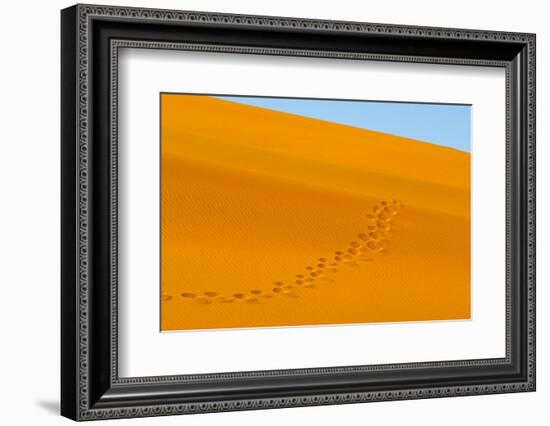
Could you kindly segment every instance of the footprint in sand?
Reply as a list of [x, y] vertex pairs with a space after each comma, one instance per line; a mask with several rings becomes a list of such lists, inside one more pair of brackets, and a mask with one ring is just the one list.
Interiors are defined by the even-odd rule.
[[194, 293], [189, 293], [185, 292], [180, 294], [182, 295], [181, 296], [185, 298], [195, 298], [196, 296], [196, 294]]
[[[307, 265], [302, 272], [296, 274], [290, 285], [282, 281], [275, 281], [268, 290], [255, 288], [244, 292], [234, 293], [228, 297], [215, 291], [206, 291], [200, 295], [190, 292], [181, 293], [182, 298], [194, 301], [199, 304], [208, 305], [215, 303], [231, 303], [240, 302], [250, 305], [263, 305], [267, 301], [281, 296], [292, 299], [300, 297], [299, 290], [310, 291], [317, 289], [319, 284], [335, 283], [334, 277], [338, 272], [340, 266], [351, 267], [361, 267], [360, 262], [369, 262], [374, 261], [375, 257], [387, 253], [394, 233], [394, 224], [396, 217], [404, 206], [402, 202], [398, 200], [382, 201], [378, 206], [373, 206], [370, 212], [365, 215], [366, 221], [365, 229], [357, 234], [357, 240], [351, 241], [345, 249], [337, 250], [330, 256], [317, 258], [312, 264], [317, 266]], [[162, 293], [162, 301], [170, 301], [173, 297], [166, 293]]]

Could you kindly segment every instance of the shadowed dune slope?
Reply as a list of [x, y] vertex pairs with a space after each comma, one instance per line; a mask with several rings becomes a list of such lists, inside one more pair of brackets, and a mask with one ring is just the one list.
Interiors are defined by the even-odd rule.
[[162, 277], [161, 329], [176, 330], [462, 319], [470, 318], [470, 154], [428, 143], [203, 96], [163, 94], [162, 99], [161, 219]]

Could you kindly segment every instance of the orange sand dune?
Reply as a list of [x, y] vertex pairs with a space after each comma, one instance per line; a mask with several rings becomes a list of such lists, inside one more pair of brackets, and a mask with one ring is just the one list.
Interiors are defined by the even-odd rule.
[[419, 141], [202, 96], [162, 94], [162, 130], [162, 281], [161, 330], [173, 330], [461, 319], [470, 318], [470, 154]]

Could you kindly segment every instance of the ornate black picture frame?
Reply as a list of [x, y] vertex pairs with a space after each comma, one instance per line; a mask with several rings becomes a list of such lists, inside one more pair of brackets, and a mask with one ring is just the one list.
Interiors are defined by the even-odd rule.
[[[61, 411], [64, 416], [78, 420], [149, 416], [255, 409], [529, 391], [535, 391], [535, 35], [531, 34], [346, 22], [83, 5], [76, 5], [61, 12], [62, 84], [62, 184], [62, 281], [61, 298], [62, 342]], [[120, 47], [172, 49], [394, 61], [492, 66], [506, 68], [507, 147], [506, 269], [506, 354], [505, 358], [364, 366], [329, 366], [325, 368], [172, 376], [124, 378], [118, 376], [117, 279], [117, 54]]]

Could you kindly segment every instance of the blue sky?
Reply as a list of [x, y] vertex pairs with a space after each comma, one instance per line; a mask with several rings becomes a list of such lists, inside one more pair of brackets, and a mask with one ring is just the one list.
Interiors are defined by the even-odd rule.
[[218, 96], [218, 98], [250, 105], [304, 116], [406, 137], [445, 146], [468, 152], [471, 152], [471, 106], [467, 105], [435, 104], [388, 102], [331, 100], [280, 98], [237, 97]]

